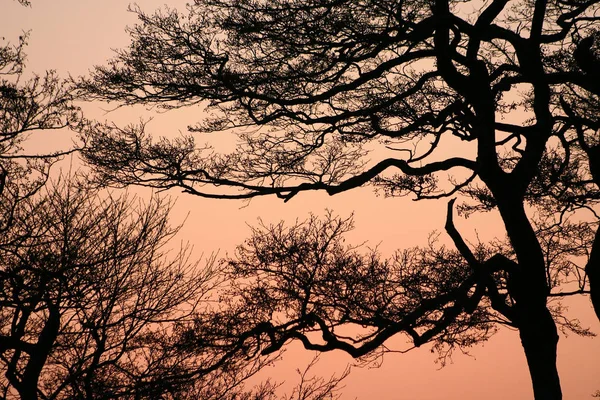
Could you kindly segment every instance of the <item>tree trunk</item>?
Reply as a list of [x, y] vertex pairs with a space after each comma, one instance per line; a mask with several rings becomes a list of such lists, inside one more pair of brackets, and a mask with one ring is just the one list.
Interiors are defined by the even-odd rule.
[[48, 301], [48, 317], [41, 331], [34, 349], [29, 355], [29, 359], [24, 370], [21, 387], [19, 393], [21, 400], [38, 400], [38, 389], [39, 379], [47, 359], [56, 340], [60, 327], [60, 313], [59, 308], [54, 304]]
[[547, 297], [549, 290], [546, 278], [546, 270], [544, 257], [537, 237], [526, 215], [521, 198], [514, 199], [505, 197], [503, 201], [499, 201], [498, 205], [509, 237], [516, 254], [519, 267], [509, 275], [508, 285], [511, 296], [516, 302], [514, 309], [514, 322], [519, 330], [521, 342], [524, 349], [531, 377], [535, 400], [562, 400], [562, 395], [559, 376], [556, 365], [558, 337], [556, 325], [546, 305]]
[[[590, 295], [593, 307], [597, 317], [600, 321], [600, 229], [597, 229], [591, 250], [590, 257], [586, 266], [586, 273], [589, 279]], [[600, 188], [600, 144], [586, 149], [589, 159], [589, 167], [594, 181], [598, 188]]]
[[546, 307], [517, 307], [518, 311], [518, 324], [521, 341], [524, 349], [530, 373], [532, 382], [535, 400], [558, 400], [562, 399], [562, 395], [559, 376], [556, 365], [558, 336], [556, 325], [549, 311]]
[[588, 277], [590, 289], [590, 295], [593, 307], [597, 317], [600, 321], [600, 228], [596, 233], [589, 259], [585, 269]]

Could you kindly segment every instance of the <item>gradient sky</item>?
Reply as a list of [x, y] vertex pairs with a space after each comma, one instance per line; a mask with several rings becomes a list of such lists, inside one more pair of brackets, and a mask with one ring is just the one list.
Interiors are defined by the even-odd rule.
[[[249, 233], [247, 223], [254, 224], [259, 216], [266, 222], [276, 222], [282, 219], [292, 222], [297, 218], [303, 219], [311, 212], [321, 215], [327, 207], [343, 217], [354, 212], [356, 229], [348, 237], [348, 242], [359, 243], [367, 240], [370, 246], [378, 245], [383, 254], [390, 254], [394, 249], [423, 244], [432, 230], [442, 230], [445, 217], [446, 202], [414, 202], [408, 199], [386, 199], [377, 195], [369, 188], [361, 188], [333, 197], [320, 193], [301, 194], [286, 204], [275, 198], [256, 199], [249, 203], [200, 199], [187, 196], [179, 196], [173, 221], [180, 222], [188, 215], [181, 238], [192, 242], [198, 254], [220, 250], [220, 254], [231, 252]], [[427, 345], [408, 354], [388, 354], [380, 368], [356, 368], [345, 382], [344, 399], [470, 400], [475, 399], [532, 399], [532, 390], [525, 360], [516, 331], [504, 329], [487, 343], [471, 349], [471, 357], [457, 353], [452, 363], [442, 369], [434, 361], [436, 357]], [[12, 0], [3, 0], [0, 15], [0, 36], [14, 42], [23, 30], [32, 30], [28, 50], [28, 71], [56, 70], [63, 76], [85, 74], [93, 65], [105, 63], [115, 49], [125, 47], [129, 41], [124, 27], [135, 22], [135, 15], [127, 12], [127, 2], [115, 0], [90, 1], [86, 0], [32, 0], [32, 8], [24, 8]], [[600, 339], [581, 338], [572, 334], [566, 337], [562, 334], [558, 348], [558, 365], [565, 400], [590, 398], [592, 393], [600, 387]], [[202, 107], [156, 115], [149, 127], [155, 134], [175, 134], [202, 117]], [[313, 356], [294, 344], [287, 352], [283, 363], [265, 371], [264, 376], [270, 375], [276, 380], [292, 381], [294, 368], [302, 368]], [[484, 240], [502, 232], [497, 215], [456, 220], [457, 228], [469, 238], [477, 233]], [[122, 108], [110, 113], [87, 106], [88, 115], [99, 119], [113, 120], [120, 124], [138, 122], [141, 116], [155, 114], [142, 109]], [[593, 315], [588, 297], [582, 297], [568, 302], [571, 316], [580, 318], [583, 324], [600, 334], [600, 324]], [[352, 360], [343, 353], [323, 355], [317, 371], [327, 376], [340, 371]], [[58, 143], [68, 143], [69, 137], [43, 134], [32, 137], [34, 147], [47, 148]], [[139, 4], [144, 10], [151, 11], [162, 5], [166, 1], [145, 0]], [[186, 1], [168, 1], [170, 7], [182, 8]]]

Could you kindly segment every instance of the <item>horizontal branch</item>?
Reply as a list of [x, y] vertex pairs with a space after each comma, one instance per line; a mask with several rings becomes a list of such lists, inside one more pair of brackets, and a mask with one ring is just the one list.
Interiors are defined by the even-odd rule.
[[337, 194], [361, 186], [370, 181], [389, 167], [395, 167], [401, 170], [405, 174], [414, 176], [425, 175], [458, 167], [463, 167], [474, 171], [476, 168], [476, 163], [470, 160], [458, 157], [454, 157], [442, 161], [430, 163], [420, 167], [413, 167], [407, 161], [390, 158], [383, 160], [368, 170], [334, 186], [328, 185], [321, 183], [304, 183], [299, 185], [295, 188], [286, 189], [282, 187], [281, 193], [289, 192], [289, 194], [283, 196], [286, 202], [301, 191], [323, 189], [330, 195]]

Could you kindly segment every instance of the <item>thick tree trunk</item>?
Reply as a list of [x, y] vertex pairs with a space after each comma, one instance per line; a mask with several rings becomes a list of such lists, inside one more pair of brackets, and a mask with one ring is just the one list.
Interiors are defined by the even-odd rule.
[[38, 400], [38, 384], [43, 368], [55, 342], [60, 328], [60, 312], [57, 306], [49, 302], [48, 307], [48, 317], [35, 345], [35, 349], [29, 354], [29, 359], [24, 371], [22, 381], [20, 386], [19, 393], [21, 400]]
[[546, 307], [529, 308], [525, 307], [518, 307], [519, 333], [526, 357], [531, 377], [535, 400], [558, 400], [562, 399], [562, 395], [559, 377], [556, 364], [557, 353], [558, 333], [555, 323], [549, 311]]
[[499, 202], [499, 207], [512, 245], [515, 251], [519, 267], [511, 273], [511, 277], [509, 281], [509, 290], [516, 303], [514, 307], [514, 320], [519, 330], [522, 345], [524, 349], [532, 381], [535, 400], [561, 400], [562, 396], [559, 377], [556, 365], [558, 334], [556, 325], [546, 305], [547, 296], [549, 290], [546, 278], [545, 260], [536, 235], [526, 215], [523, 205], [522, 199], [507, 199], [512, 201]]
[[586, 267], [586, 271], [589, 281], [591, 301], [595, 312], [600, 321], [600, 229], [596, 233], [589, 259]]

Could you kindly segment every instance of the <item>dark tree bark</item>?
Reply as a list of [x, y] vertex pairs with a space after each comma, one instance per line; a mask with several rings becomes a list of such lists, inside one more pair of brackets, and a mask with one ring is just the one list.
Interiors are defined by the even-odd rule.
[[21, 380], [19, 383], [18, 390], [22, 400], [38, 400], [38, 393], [39, 383], [45, 364], [55, 345], [56, 340], [60, 330], [60, 312], [58, 307], [54, 304], [48, 304], [48, 316], [43, 328], [40, 332], [37, 342], [33, 346], [28, 358]]
[[550, 313], [546, 307], [532, 307], [528, 305], [517, 305], [515, 312], [519, 333], [526, 357], [531, 377], [535, 399], [562, 400], [562, 395], [559, 376], [556, 364], [557, 346], [559, 338], [555, 323]]

